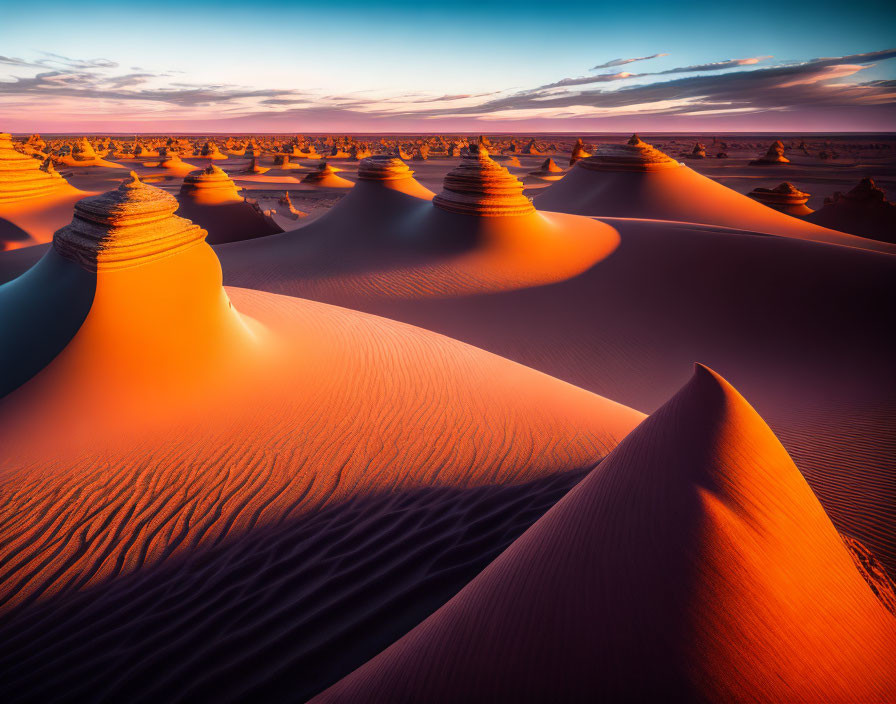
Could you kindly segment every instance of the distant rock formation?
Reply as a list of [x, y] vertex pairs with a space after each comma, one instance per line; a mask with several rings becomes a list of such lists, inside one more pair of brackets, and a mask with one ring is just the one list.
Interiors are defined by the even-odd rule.
[[283, 208], [278, 213], [293, 220], [297, 220], [303, 217], [307, 217], [308, 214], [295, 208], [291, 200], [289, 192], [287, 190], [284, 195], [278, 200], [278, 204]]
[[374, 181], [378, 182], [403, 180], [413, 178], [414, 172], [401, 159], [384, 155], [379, 155], [366, 158], [360, 163], [358, 171], [358, 179], [362, 181]]
[[522, 194], [524, 185], [505, 168], [490, 158], [487, 148], [480, 144], [475, 152], [462, 159], [460, 165], [445, 175], [443, 190], [432, 199], [435, 206], [447, 211], [488, 217], [526, 215], [534, 213], [535, 209], [530, 199]]
[[76, 161], [93, 161], [98, 158], [94, 149], [86, 137], [81, 137], [72, 148], [71, 155]]
[[655, 171], [680, 167], [681, 164], [663, 152], [644, 142], [635, 134], [624, 145], [612, 144], [601, 144], [593, 155], [577, 162], [576, 167], [596, 171]]
[[697, 142], [690, 153], [686, 155], [688, 158], [697, 159], [706, 159], [706, 149], [704, 145], [698, 142]]
[[353, 143], [349, 151], [350, 159], [354, 161], [360, 161], [370, 156], [371, 156], [371, 150], [365, 145], [360, 145], [356, 143]]
[[254, 155], [250, 158], [250, 162], [246, 166], [240, 173], [257, 174], [263, 174], [270, 170], [266, 167], [261, 167], [258, 163], [258, 157]]
[[862, 179], [858, 185], [847, 193], [836, 192], [830, 197], [825, 199], [823, 207], [803, 218], [815, 224], [851, 234], [891, 243], [896, 243], [896, 204], [887, 200], [884, 190], [877, 186], [872, 178], [868, 177]]
[[279, 153], [274, 156], [274, 165], [281, 170], [303, 170], [304, 166], [290, 162], [291, 154], [283, 153]]
[[544, 180], [557, 180], [563, 177], [564, 173], [563, 169], [556, 164], [552, 158], [546, 158], [539, 168], [536, 170], [529, 172], [529, 175], [538, 177]]
[[765, 155], [748, 163], [751, 165], [785, 164], [791, 161], [784, 156], [784, 145], [780, 140], [776, 140], [769, 148]]
[[591, 155], [585, 148], [582, 139], [578, 138], [572, 149], [569, 161], [569, 165], [572, 166], [577, 162], [584, 158], [591, 156]]
[[214, 164], [211, 164], [203, 170], [189, 174], [185, 178], [180, 190], [180, 194], [200, 202], [217, 203], [231, 201], [243, 201], [238, 189], [228, 174]]
[[204, 158], [216, 160], [223, 160], [228, 159], [228, 156], [222, 153], [219, 149], [217, 144], [211, 140], [207, 140], [200, 151], [200, 155]]
[[538, 156], [543, 155], [543, 152], [539, 150], [534, 139], [532, 139], [526, 146], [523, 150], [523, 154], [533, 156]]
[[244, 199], [228, 174], [214, 164], [210, 164], [206, 169], [186, 175], [177, 197], [180, 204], [179, 213], [207, 230], [209, 244], [220, 244], [279, 233], [283, 231], [256, 202]]
[[784, 182], [772, 189], [758, 187], [748, 194], [753, 199], [776, 210], [795, 216], [804, 216], [813, 212], [806, 204], [811, 194], [801, 191], [788, 182]]
[[337, 175], [340, 170], [333, 167], [325, 161], [319, 164], [315, 170], [310, 172], [302, 179], [302, 183], [331, 188], [350, 188], [354, 185], [352, 182]]
[[59, 191], [69, 185], [66, 181], [54, 168], [51, 160], [47, 158], [42, 162], [15, 150], [11, 135], [7, 133], [0, 133], [0, 205], [33, 199], [41, 198]]

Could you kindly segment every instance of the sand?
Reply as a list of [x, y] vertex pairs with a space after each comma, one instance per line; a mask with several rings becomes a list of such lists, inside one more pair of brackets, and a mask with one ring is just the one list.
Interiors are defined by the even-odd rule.
[[715, 373], [699, 365], [690, 382], [619, 445], [595, 470], [444, 607], [388, 649], [313, 702], [591, 701], [846, 702], [891, 700], [896, 694], [896, 622], [857, 573], [844, 543], [774, 434], [739, 394]]
[[[86, 258], [85, 225], [76, 220], [30, 273], [0, 289], [0, 311], [23, 324], [2, 340], [5, 352], [32, 348], [34, 339], [56, 343], [45, 367], [18, 365], [19, 373], [3, 376], [15, 388], [0, 401], [3, 488], [7, 497], [0, 611], [95, 586], [101, 582], [259, 526], [380, 491], [443, 486], [465, 487], [522, 482], [595, 465], [643, 417], [640, 413], [511, 362], [432, 333], [357, 312], [254, 291], [220, 288], [221, 268], [198, 228], [172, 215], [172, 196], [133, 181], [91, 203], [96, 211], [123, 212], [128, 222], [110, 226], [99, 250], [115, 256]], [[121, 259], [151, 211], [160, 238], [141, 246], [128, 266]], [[73, 309], [69, 316], [27, 318], [23, 312], [64, 302]], [[83, 529], [93, 537], [79, 548], [68, 538]], [[79, 494], [77, 506], [62, 497]], [[85, 244], [75, 253], [72, 242]]]
[[[749, 165], [771, 140], [700, 136], [650, 138], [664, 153], [693, 156], [693, 170], [619, 137], [493, 136], [241, 137], [34, 139], [19, 149], [100, 159], [113, 152], [135, 171], [122, 185], [122, 168], [96, 165], [63, 171], [72, 200], [35, 199], [25, 245], [0, 254], [0, 284], [0, 304], [0, 484], [5, 501], [0, 514], [0, 697], [5, 701], [303, 701], [333, 685], [325, 701], [430, 701], [607, 699], [746, 701], [888, 701], [893, 690], [892, 649], [896, 590], [886, 571], [896, 573], [892, 344], [887, 328], [895, 278], [888, 244], [815, 227], [799, 219], [827, 198], [837, 205], [839, 230], [886, 240], [886, 198], [835, 196], [869, 174], [888, 186], [888, 143], [782, 139], [773, 163]], [[609, 202], [632, 214], [596, 218], [544, 210], [543, 199], [585, 170], [593, 176], [574, 189], [591, 198], [595, 184], [612, 185]], [[202, 187], [175, 154], [221, 154], [231, 155]], [[310, 169], [275, 160], [329, 154], [320, 175], [338, 185], [300, 182]], [[688, 371], [699, 358], [726, 376], [752, 401], [762, 418], [725, 381], [702, 366], [688, 383]], [[272, 222], [287, 232], [251, 239]], [[580, 156], [567, 175], [552, 162]], [[239, 207], [249, 225], [221, 213]]]
[[[682, 382], [682, 369], [700, 357], [735, 381], [751, 398], [779, 435], [840, 529], [866, 543], [892, 570], [896, 568], [896, 544], [890, 527], [896, 519], [892, 456], [894, 408], [891, 391], [893, 345], [885, 330], [894, 283], [894, 262], [891, 256], [854, 249], [717, 228], [634, 220], [570, 220], [535, 258], [519, 227], [509, 227], [499, 250], [487, 239], [467, 241], [460, 251], [440, 251], [430, 244], [384, 256], [380, 244], [388, 227], [355, 228], [341, 239], [320, 221], [268, 240], [263, 248], [244, 243], [219, 248], [227, 283], [324, 301], [408, 322], [476, 345], [646, 412], [654, 411]], [[523, 273], [507, 277], [515, 260], [529, 261]], [[424, 223], [426, 203], [413, 207], [414, 223]], [[538, 213], [535, 217], [561, 224], [560, 215]], [[461, 222], [444, 231], [457, 239]], [[487, 225], [513, 220], [494, 218]], [[548, 271], [537, 279], [541, 264]]]
[[813, 225], [764, 206], [702, 175], [656, 150], [645, 157], [641, 145], [602, 145], [594, 156], [579, 161], [563, 179], [538, 194], [535, 200], [539, 209], [592, 216], [652, 219], [716, 225], [776, 235], [896, 253], [894, 246]]

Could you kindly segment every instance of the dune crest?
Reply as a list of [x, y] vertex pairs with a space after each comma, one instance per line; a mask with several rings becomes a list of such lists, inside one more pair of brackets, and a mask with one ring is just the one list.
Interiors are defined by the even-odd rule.
[[726, 381], [700, 364], [690, 382], [627, 437], [607, 459], [455, 597], [405, 637], [314, 700], [318, 702], [467, 701], [585, 701], [595, 698], [613, 701], [845, 702], [892, 700], [896, 694], [896, 621], [876, 598], [853, 565], [850, 554], [796, 467], [764, 421]]

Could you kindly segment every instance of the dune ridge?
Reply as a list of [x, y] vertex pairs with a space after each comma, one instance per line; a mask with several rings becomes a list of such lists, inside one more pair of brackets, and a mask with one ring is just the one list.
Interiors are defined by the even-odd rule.
[[755, 702], [886, 701], [896, 696], [896, 621], [863, 581], [841, 539], [782, 446], [749, 404], [718, 375], [699, 364], [691, 381], [620, 444], [606, 460], [445, 606], [391, 647], [312, 701], [323, 702], [463, 701], [472, 697], [497, 701], [590, 701], [596, 696], [610, 699]]
[[601, 145], [593, 156], [578, 161], [565, 177], [536, 195], [535, 202], [538, 209], [599, 217], [619, 217], [662, 220], [715, 225], [892, 253], [896, 251], [891, 245], [818, 226], [767, 207], [700, 174], [643, 141], [635, 135], [627, 145]]

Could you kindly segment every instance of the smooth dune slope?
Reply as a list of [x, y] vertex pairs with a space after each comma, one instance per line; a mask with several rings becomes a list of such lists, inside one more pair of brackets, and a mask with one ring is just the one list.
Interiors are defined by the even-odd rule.
[[578, 161], [563, 179], [540, 192], [535, 198], [536, 205], [543, 210], [602, 217], [651, 219], [715, 225], [886, 252], [896, 252], [896, 246], [825, 228], [779, 212], [700, 174], [634, 137], [627, 145], [602, 145], [595, 155]]
[[[1, 341], [5, 350], [28, 349], [51, 332], [59, 349], [44, 369], [0, 370], [12, 391], [0, 400], [0, 484], [4, 498], [0, 520], [0, 611], [7, 613], [37, 600], [81, 590], [296, 515], [367, 494], [418, 487], [462, 487], [519, 482], [594, 465], [644, 417], [640, 413], [501, 358], [429, 332], [349, 310], [249, 290], [222, 290], [220, 267], [200, 228], [173, 215], [174, 198], [131, 177], [116, 191], [82, 202], [72, 224], [59, 232], [36, 274], [0, 288], [21, 326]], [[36, 296], [49, 296], [57, 304], [92, 291], [81, 326], [35, 315], [30, 322], [19, 313]], [[52, 292], [39, 285], [47, 271], [61, 282]]]
[[[795, 460], [840, 530], [862, 540], [896, 575], [896, 406], [894, 402], [896, 345], [888, 327], [896, 286], [896, 260], [890, 255], [707, 226], [607, 218], [602, 230], [568, 230], [556, 223], [553, 254], [533, 260], [555, 273], [556, 279], [507, 290], [486, 287], [482, 281], [502, 281], [507, 269], [493, 257], [481, 269], [459, 268], [451, 252], [431, 251], [410, 262], [381, 264], [375, 247], [350, 249], [330, 243], [323, 235], [306, 240], [295, 239], [267, 252], [266, 245], [248, 243], [219, 248], [227, 283], [324, 301], [407, 322], [473, 344], [645, 412], [652, 412], [684, 382], [681, 370], [699, 357], [747, 392]], [[602, 258], [579, 260], [579, 272], [554, 264], [590, 241], [592, 247], [609, 246]], [[504, 242], [525, 252], [525, 231], [518, 241], [509, 227]]]
[[441, 298], [480, 294], [547, 284], [577, 275], [610, 254], [620, 242], [614, 228], [582, 217], [537, 212], [523, 192], [524, 185], [480, 147], [446, 175], [443, 190], [435, 197], [412, 178], [412, 172], [398, 159], [367, 158], [360, 164], [358, 185], [325, 216], [306, 226], [268, 239], [262, 248], [241, 242], [219, 249], [230, 284], [263, 288], [278, 281], [286, 294], [294, 291], [291, 282], [301, 279], [305, 297], [325, 297], [334, 284], [350, 300], [355, 289], [367, 289], [370, 294], [402, 298]]
[[875, 597], [854, 566], [842, 540], [775, 435], [736, 390], [715, 373], [700, 365], [686, 386], [623, 441], [606, 460], [445, 606], [391, 647], [313, 701], [322, 702], [594, 701], [825, 702], [887, 702], [896, 697], [896, 620]]

